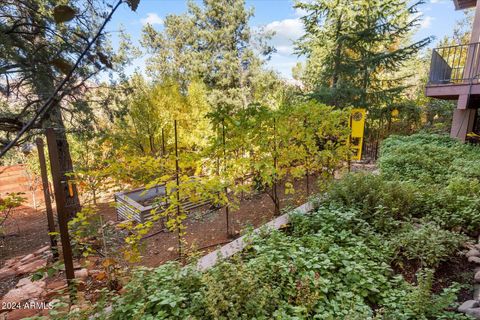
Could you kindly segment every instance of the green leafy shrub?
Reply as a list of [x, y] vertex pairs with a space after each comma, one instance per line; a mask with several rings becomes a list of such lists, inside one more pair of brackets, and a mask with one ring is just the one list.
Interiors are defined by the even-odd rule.
[[480, 160], [480, 148], [462, 144], [448, 137], [438, 135], [419, 134], [410, 136], [392, 136], [384, 141], [379, 162], [382, 175], [376, 176], [369, 174], [352, 174], [339, 181], [332, 184], [326, 196], [327, 203], [334, 203], [341, 206], [359, 208], [362, 212], [362, 217], [378, 230], [393, 231], [403, 222], [408, 221], [412, 218], [422, 218], [428, 221], [433, 221], [445, 229], [464, 232], [477, 236], [480, 225]]
[[420, 267], [432, 268], [436, 268], [440, 262], [444, 261], [460, 250], [461, 245], [467, 241], [467, 237], [461, 234], [443, 229], [434, 223], [427, 223], [415, 225], [411, 223], [407, 223], [403, 227], [391, 240], [391, 244], [395, 251], [395, 262], [401, 265], [408, 261], [413, 262]]
[[[202, 273], [193, 266], [182, 267], [176, 263], [168, 263], [156, 269], [138, 269], [122, 295], [111, 298], [112, 312], [104, 317], [112, 319], [350, 319], [414, 320], [469, 319], [464, 315], [453, 312], [459, 287], [455, 284], [438, 294], [433, 294], [434, 276], [433, 268], [453, 255], [467, 238], [457, 231], [471, 230], [480, 225], [478, 216], [480, 183], [470, 170], [460, 167], [473, 160], [477, 150], [472, 147], [466, 147], [442, 136], [417, 135], [412, 137], [396, 137], [386, 140], [380, 162], [384, 173], [378, 176], [367, 174], [351, 174], [330, 186], [314, 213], [307, 215], [291, 214], [291, 226], [287, 232], [276, 231], [254, 236], [251, 245], [241, 253]], [[397, 265], [409, 263], [419, 269], [415, 283], [408, 283], [402, 276], [396, 275], [391, 266], [392, 262]], [[420, 150], [426, 150], [426, 159], [418, 156]]]
[[424, 184], [433, 184], [446, 185], [453, 176], [453, 178], [464, 177], [470, 179], [478, 179], [480, 176], [480, 164], [477, 162], [480, 157], [480, 148], [473, 146], [463, 144], [446, 136], [426, 134], [416, 134], [409, 136], [393, 136], [385, 140], [382, 144], [379, 163], [382, 173], [391, 180], [414, 181]]
[[[388, 263], [392, 257], [392, 252], [382, 236], [376, 233], [360, 217], [360, 211], [323, 208], [309, 216], [293, 215], [291, 234], [275, 231], [266, 236], [255, 236], [249, 250], [202, 273], [189, 266], [181, 269], [177, 263], [168, 263], [154, 270], [142, 269], [137, 271], [122, 296], [114, 298], [112, 312], [108, 317], [112, 319], [305, 319], [309, 318], [324, 319], [371, 319], [382, 314], [386, 316], [381, 319], [432, 319], [447, 318], [444, 309], [454, 302], [455, 294], [435, 296], [423, 282], [415, 286], [394, 275]], [[421, 294], [433, 309], [419, 308], [415, 301]], [[387, 317], [401, 312], [402, 318]]]
[[399, 320], [416, 319], [420, 320], [437, 319], [447, 319], [451, 320], [470, 319], [469, 317], [454, 311], [458, 293], [460, 289], [460, 285], [456, 284], [444, 289], [440, 294], [433, 294], [432, 288], [433, 286], [433, 270], [429, 269], [425, 269], [418, 272], [416, 276], [418, 284], [414, 285], [399, 281], [397, 288], [389, 292], [385, 299], [385, 303], [383, 307], [378, 310], [376, 319], [395, 320]]
[[20, 206], [24, 203], [26, 199], [23, 195], [23, 193], [11, 193], [0, 199], [0, 236], [4, 235], [4, 226], [7, 221], [10, 217], [14, 209]]
[[400, 221], [408, 221], [410, 218], [419, 214], [418, 191], [412, 184], [396, 181], [388, 181], [382, 176], [378, 176], [370, 174], [357, 173], [347, 175], [342, 179], [332, 184], [326, 196], [325, 203], [338, 205], [347, 208], [356, 208], [360, 210], [362, 219], [373, 225], [377, 230], [386, 231], [396, 230]]
[[439, 225], [447, 229], [465, 232], [477, 236], [480, 226], [480, 193], [478, 189], [479, 184], [477, 180], [469, 180], [465, 178], [460, 178], [456, 179], [452, 179], [446, 188], [426, 188], [422, 191], [420, 201], [419, 207], [424, 213], [425, 219], [429, 221], [434, 221]]

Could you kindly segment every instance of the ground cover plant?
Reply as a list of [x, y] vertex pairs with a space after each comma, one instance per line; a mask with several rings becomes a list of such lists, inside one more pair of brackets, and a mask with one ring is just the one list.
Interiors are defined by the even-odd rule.
[[[52, 317], [84, 318], [112, 306], [107, 318], [276, 319], [447, 319], [463, 318], [453, 313], [456, 293], [465, 290], [441, 275], [446, 264], [458, 265], [461, 247], [480, 228], [480, 178], [477, 148], [460, 144], [442, 136], [421, 134], [408, 137], [391, 137], [381, 145], [380, 174], [349, 174], [334, 183], [350, 167], [352, 108], [366, 109], [364, 154], [376, 160], [379, 143], [392, 134], [410, 134], [422, 129], [449, 132], [451, 102], [435, 103], [423, 96], [429, 60], [424, 55], [433, 37], [412, 35], [422, 28], [422, 0], [330, 0], [278, 2], [295, 12], [295, 18], [275, 21], [261, 18], [263, 4], [244, 0], [215, 0], [187, 1], [182, 12], [160, 2], [133, 0], [28, 0], [7, 2], [0, 10], [0, 135], [0, 165], [27, 164], [29, 189], [36, 207], [35, 191], [40, 187], [39, 167], [40, 139], [46, 139], [47, 170], [42, 170], [43, 187], [46, 192], [50, 173], [54, 205], [61, 217], [63, 203], [68, 221], [59, 220], [60, 260], [42, 251], [41, 264], [48, 266], [20, 274], [16, 263], [7, 263], [1, 272], [0, 293], [13, 293], [25, 283], [19, 276], [39, 281], [35, 285], [47, 287], [76, 268], [78, 284], [69, 297], [59, 285], [20, 298], [65, 299], [52, 313]], [[254, 236], [250, 248], [202, 274], [186, 264], [204, 252], [241, 234], [248, 225], [257, 226], [311, 196], [313, 190], [320, 205], [307, 217], [294, 216], [284, 231]], [[0, 194], [0, 240], [8, 243], [8, 254], [0, 256], [0, 263], [15, 258], [20, 266], [26, 263], [18, 254], [29, 253], [50, 234], [53, 253], [56, 231], [23, 215], [24, 241], [3, 234], [22, 200], [9, 190], [10, 198]], [[141, 203], [154, 206], [150, 220], [134, 219], [135, 213], [120, 221], [113, 205], [115, 192], [138, 188], [164, 190], [164, 195]], [[303, 56], [287, 76], [288, 63], [275, 71], [279, 56]], [[471, 38], [463, 23], [457, 24], [453, 37], [443, 39], [444, 44], [457, 43], [458, 38]], [[117, 20], [127, 21], [137, 19], [136, 27], [124, 29]], [[157, 266], [174, 259], [180, 260], [155, 269], [137, 268], [142, 265]], [[15, 310], [0, 311], [0, 316], [15, 317]], [[68, 258], [71, 244], [75, 263]], [[43, 193], [47, 212], [49, 194]]]
[[479, 215], [480, 209], [480, 186], [479, 163], [480, 151], [477, 146], [463, 144], [444, 136], [424, 134], [419, 134], [408, 137], [402, 137], [398, 136], [387, 139], [383, 145], [379, 164], [384, 180], [396, 181], [400, 184], [405, 183], [415, 189], [416, 214], [411, 213], [418, 218], [423, 217], [430, 221], [434, 221], [447, 229], [467, 232], [476, 237], [480, 223]]
[[7, 221], [11, 216], [14, 209], [15, 208], [20, 206], [25, 200], [25, 199], [21, 194], [15, 193], [11, 193], [13, 194], [8, 194], [6, 197], [0, 198], [0, 237], [4, 236], [3, 228], [2, 228]]
[[[292, 214], [290, 226], [284, 231], [267, 232], [251, 237], [251, 243], [245, 251], [205, 272], [196, 271], [194, 264], [183, 267], [175, 261], [154, 269], [140, 268], [136, 270], [122, 295], [108, 297], [96, 306], [96, 313], [107, 304], [112, 304], [111, 312], [97, 314], [110, 319], [396, 319], [469, 319], [455, 312], [457, 296], [463, 285], [451, 282], [438, 289], [435, 269], [443, 263], [457, 259], [464, 243], [468, 241], [467, 228], [458, 228], [458, 224], [440, 223], [440, 217], [449, 217], [456, 221], [470, 221], [471, 215], [461, 210], [440, 210], [436, 202], [426, 201], [426, 189], [444, 189], [456, 196], [464, 190], [447, 171], [443, 180], [438, 173], [438, 183], [423, 179], [432, 168], [420, 158], [416, 161], [406, 152], [392, 164], [388, 155], [418, 144], [430, 148], [440, 148], [441, 155], [452, 149], [460, 155], [462, 148], [473, 155], [478, 149], [462, 145], [440, 136], [415, 135], [410, 137], [394, 137], [387, 139], [380, 161], [382, 172], [378, 175], [362, 173], [351, 174], [332, 184], [324, 195], [319, 196], [317, 209], [309, 215]], [[412, 175], [409, 180], [394, 173], [397, 163], [414, 168], [422, 174]], [[94, 311], [90, 310], [68, 314], [70, 318], [81, 317]], [[444, 160], [447, 165], [455, 165], [454, 156], [446, 154], [450, 161]], [[465, 178], [469, 183], [475, 185], [477, 177]], [[473, 197], [465, 200], [476, 203]]]
[[453, 306], [459, 286], [454, 285], [437, 294], [432, 293], [432, 270], [426, 269], [419, 272], [419, 283], [410, 284], [395, 274], [388, 263], [394, 255], [387, 241], [365, 221], [360, 218], [360, 211], [323, 207], [309, 217], [292, 215], [292, 226], [288, 233], [276, 231], [268, 235], [255, 237], [247, 251], [231, 260], [222, 263], [205, 273], [198, 272], [193, 266], [183, 268], [177, 263], [169, 263], [154, 270], [138, 269], [122, 295], [113, 299], [113, 312], [105, 317], [113, 319], [324, 319], [465, 319], [447, 308]]

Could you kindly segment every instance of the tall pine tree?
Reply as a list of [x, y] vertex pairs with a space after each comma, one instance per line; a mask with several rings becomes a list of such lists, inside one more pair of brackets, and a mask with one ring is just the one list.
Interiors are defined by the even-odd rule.
[[366, 107], [370, 109], [379, 108], [394, 101], [406, 87], [404, 83], [405, 76], [399, 76], [399, 70], [423, 48], [431, 42], [431, 37], [414, 42], [409, 41], [411, 34], [417, 27], [421, 19], [417, 7], [424, 2], [418, 1], [412, 4], [405, 0], [359, 0], [354, 2], [346, 0], [318, 0], [316, 1], [300, 1], [294, 6], [307, 12], [303, 18], [306, 33], [298, 43], [298, 53], [307, 55], [307, 63], [304, 75], [304, 80], [315, 96], [323, 102], [341, 107], [352, 106]]
[[249, 25], [249, 21], [253, 14], [252, 10], [245, 8], [245, 0], [203, 0], [201, 5], [190, 1], [187, 13], [180, 15], [168, 15], [165, 20], [165, 28], [161, 32], [156, 30], [151, 26], [145, 26], [143, 33], [143, 44], [152, 55], [146, 65], [156, 81], [164, 81], [168, 78], [175, 78], [184, 89], [193, 78], [201, 79], [211, 91], [209, 99], [220, 119], [224, 117], [226, 113], [231, 113], [238, 109], [246, 107], [252, 100], [255, 94], [252, 86], [264, 73], [262, 69], [264, 58], [268, 56], [272, 50], [265, 42], [265, 37], [260, 33], [256, 34]]

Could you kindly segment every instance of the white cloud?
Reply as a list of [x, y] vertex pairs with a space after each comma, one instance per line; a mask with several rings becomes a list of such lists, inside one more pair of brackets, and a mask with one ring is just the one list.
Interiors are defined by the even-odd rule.
[[268, 68], [276, 71], [285, 79], [292, 79], [292, 68], [296, 65], [298, 61], [304, 61], [304, 59], [302, 58], [298, 58], [295, 56], [282, 56], [277, 54], [277, 55], [272, 56], [271, 61], [270, 59], [267, 63]]
[[148, 13], [146, 18], [143, 18], [140, 20], [143, 25], [149, 24], [152, 25], [158, 24], [159, 25], [163, 25], [164, 23], [163, 19], [156, 13]]
[[281, 55], [289, 55], [293, 54], [293, 46], [291, 45], [276, 45], [275, 48], [276, 48], [276, 52]]
[[417, 18], [419, 18], [419, 25], [420, 29], [429, 29], [431, 26], [434, 19], [435, 21], [435, 18], [431, 16], [427, 15], [422, 11], [418, 11], [415, 15], [414, 17]]
[[270, 32], [276, 32], [272, 39], [271, 44], [276, 48], [279, 55], [283, 55], [287, 56], [293, 54], [294, 41], [298, 40], [304, 33], [303, 24], [300, 19], [287, 19], [279, 21], [274, 21], [270, 23], [265, 26], [265, 31]]
[[279, 21], [274, 21], [268, 24], [265, 28], [268, 31], [275, 31], [278, 36], [284, 37], [295, 40], [302, 36], [304, 32], [303, 25], [300, 19], [286, 19]]
[[427, 29], [431, 27], [432, 21], [435, 19], [431, 16], [425, 16], [420, 23], [420, 28], [423, 29]]
[[295, 16], [300, 17], [304, 16], [308, 14], [308, 11], [305, 10], [301, 8], [295, 8]]

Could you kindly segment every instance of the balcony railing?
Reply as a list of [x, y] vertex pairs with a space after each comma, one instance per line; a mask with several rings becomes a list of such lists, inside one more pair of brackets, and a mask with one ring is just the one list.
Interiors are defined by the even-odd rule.
[[480, 67], [480, 43], [472, 43], [474, 44], [461, 45], [438, 48], [433, 50], [432, 55], [431, 66], [429, 80], [429, 85], [456, 84], [468, 84], [479, 83]]

